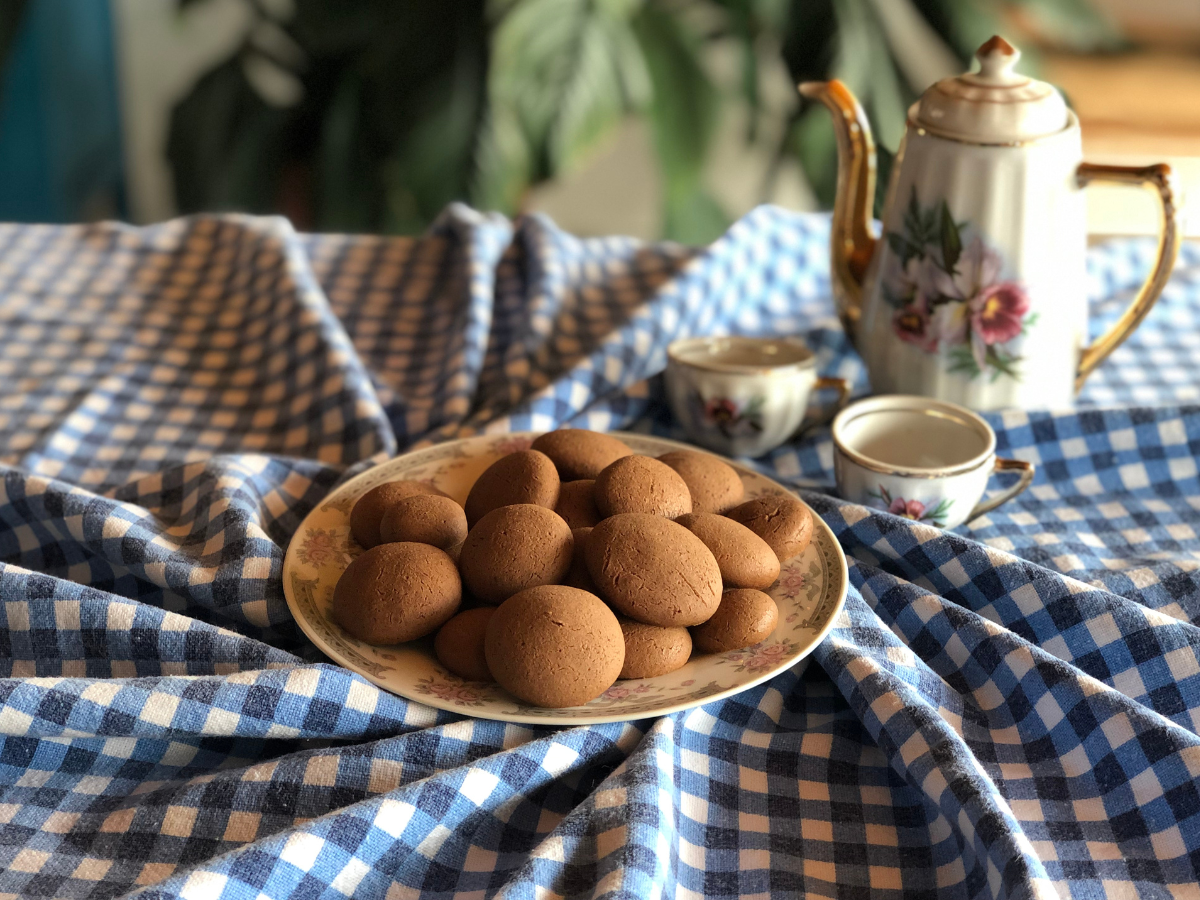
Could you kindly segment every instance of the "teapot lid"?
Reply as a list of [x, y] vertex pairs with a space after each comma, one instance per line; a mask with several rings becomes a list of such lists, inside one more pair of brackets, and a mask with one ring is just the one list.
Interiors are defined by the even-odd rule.
[[1000, 36], [994, 36], [979, 47], [975, 55], [980, 65], [979, 71], [940, 80], [927, 90], [916, 105], [915, 119], [917, 124], [939, 135], [976, 143], [993, 144], [1015, 143], [1054, 134], [1067, 127], [1070, 117], [1063, 96], [1049, 84], [1015, 72], [1014, 68], [1021, 55], [1019, 50]]

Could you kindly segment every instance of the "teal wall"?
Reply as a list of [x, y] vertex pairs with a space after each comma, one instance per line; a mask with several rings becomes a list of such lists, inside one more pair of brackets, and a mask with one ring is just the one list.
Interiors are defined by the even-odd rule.
[[61, 222], [124, 217], [121, 133], [112, 21], [108, 0], [29, 0], [0, 79], [0, 221]]

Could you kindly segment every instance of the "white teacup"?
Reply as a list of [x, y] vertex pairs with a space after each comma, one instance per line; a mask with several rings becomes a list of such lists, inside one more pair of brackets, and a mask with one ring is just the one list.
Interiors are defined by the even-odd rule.
[[817, 377], [815, 354], [801, 341], [787, 338], [703, 337], [675, 341], [667, 347], [666, 388], [672, 411], [692, 440], [722, 454], [737, 456], [761, 456], [785, 442], [801, 428], [813, 389], [836, 388], [839, 392], [838, 409], [845, 405], [851, 387], [845, 379]]
[[[995, 457], [996, 437], [988, 423], [971, 411], [951, 403], [918, 396], [886, 395], [858, 401], [837, 414], [832, 425], [835, 473], [839, 492], [848, 501], [887, 510], [905, 517], [950, 529], [992, 510], [1022, 492], [1032, 481], [1035, 469], [1032, 463]], [[1001, 471], [1020, 471], [1017, 483], [991, 499], [981, 502], [991, 473]]]

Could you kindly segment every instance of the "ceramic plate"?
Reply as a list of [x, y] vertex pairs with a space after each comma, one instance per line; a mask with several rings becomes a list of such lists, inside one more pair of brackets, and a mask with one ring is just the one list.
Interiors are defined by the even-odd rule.
[[[394, 694], [438, 708], [484, 718], [531, 724], [581, 725], [664, 715], [736, 694], [776, 675], [809, 654], [829, 631], [844, 602], [848, 579], [845, 557], [828, 527], [815, 515], [814, 539], [805, 552], [782, 563], [780, 579], [769, 591], [780, 609], [779, 625], [770, 637], [753, 647], [726, 653], [696, 656], [676, 672], [653, 678], [618, 681], [601, 696], [583, 706], [553, 710], [526, 706], [495, 684], [465, 681], [442, 668], [432, 652], [432, 638], [395, 646], [374, 646], [355, 639], [333, 622], [328, 611], [335, 584], [348, 563], [363, 551], [350, 536], [348, 518], [352, 506], [363, 493], [385, 482], [407, 479], [430, 482], [461, 503], [481, 472], [503, 454], [528, 448], [535, 434], [482, 435], [415, 451], [376, 466], [338, 488], [307, 516], [289, 545], [282, 572], [286, 601], [302, 629], [330, 658]], [[617, 433], [635, 452], [656, 456], [674, 449], [695, 449], [673, 441], [637, 434]], [[731, 462], [745, 483], [747, 499], [770, 493], [788, 493], [780, 484]]]

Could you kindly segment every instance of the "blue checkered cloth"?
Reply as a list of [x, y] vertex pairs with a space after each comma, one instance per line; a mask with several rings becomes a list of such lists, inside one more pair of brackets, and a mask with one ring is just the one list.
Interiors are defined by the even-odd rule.
[[[704, 251], [620, 239], [578, 240], [537, 215], [515, 222], [453, 206], [425, 238], [300, 236], [282, 219], [200, 216], [150, 228], [0, 226], [0, 898], [358, 898], [759, 897], [798, 894], [834, 898], [1200, 898], [1200, 545], [1200, 250], [1191, 246], [1147, 323], [1092, 378], [1076, 410], [991, 415], [1002, 453], [1039, 464], [1033, 488], [968, 528], [949, 533], [834, 499], [827, 429], [758, 461], [764, 472], [801, 488], [846, 548], [852, 581], [844, 615], [811, 658], [769, 682], [727, 700], [655, 720], [558, 730], [462, 718], [397, 698], [323, 659], [295, 628], [281, 595], [283, 550], [300, 521], [338, 481], [409, 446], [487, 431], [618, 426], [680, 438], [664, 406], [660, 375], [671, 338], [703, 333], [801, 334], [817, 352], [823, 373], [866, 382], [829, 301], [826, 218], [761, 207]], [[1096, 329], [1116, 316], [1150, 263], [1152, 245], [1124, 240], [1092, 251], [1090, 275]]]

